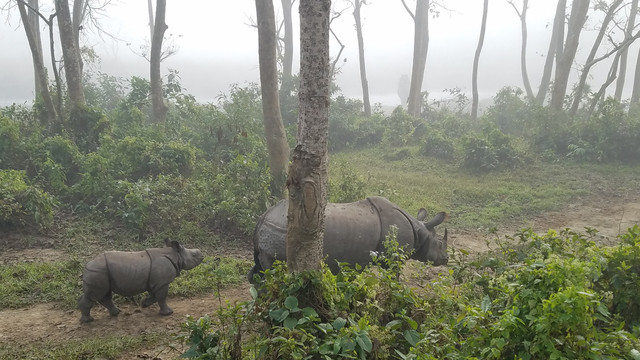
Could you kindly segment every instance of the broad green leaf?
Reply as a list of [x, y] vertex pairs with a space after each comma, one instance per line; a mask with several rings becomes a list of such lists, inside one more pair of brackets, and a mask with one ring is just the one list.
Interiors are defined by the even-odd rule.
[[415, 330], [407, 330], [403, 333], [404, 337], [411, 346], [415, 346], [421, 338], [420, 339], [420, 334]]
[[284, 327], [288, 329], [294, 329], [297, 324], [298, 324], [298, 320], [292, 317], [288, 317], [284, 320], [283, 325]]
[[306, 307], [302, 309], [302, 311], [303, 315], [307, 317], [318, 317], [318, 315], [316, 311], [312, 308], [310, 307]]
[[491, 301], [488, 295], [485, 295], [481, 303], [481, 310], [483, 313], [487, 313], [491, 308]]
[[281, 309], [272, 310], [269, 312], [269, 316], [275, 321], [277, 322], [281, 322], [287, 318], [290, 312], [286, 309], [281, 308]]
[[356, 341], [359, 346], [367, 352], [370, 352], [372, 349], [372, 343], [367, 334], [361, 334], [356, 337]]
[[257, 299], [257, 296], [258, 294], [256, 289], [255, 286], [252, 286], [250, 289], [250, 293], [253, 300]]
[[285, 307], [290, 310], [294, 310], [297, 309], [298, 305], [298, 301], [296, 297], [292, 296], [288, 296], [285, 300]]
[[343, 328], [347, 321], [343, 318], [342, 317], [338, 317], [333, 321], [332, 325], [335, 330], [339, 330], [342, 328]]
[[386, 324], [386, 327], [390, 328], [394, 330], [399, 328], [402, 324], [402, 320], [396, 319], [395, 319]]

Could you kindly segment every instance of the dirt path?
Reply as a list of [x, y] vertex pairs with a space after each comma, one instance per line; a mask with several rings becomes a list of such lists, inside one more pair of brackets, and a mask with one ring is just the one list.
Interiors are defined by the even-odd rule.
[[[52, 304], [41, 304], [25, 309], [0, 311], [0, 343], [28, 344], [45, 340], [58, 340], [88, 338], [116, 335], [137, 335], [151, 333], [174, 333], [180, 331], [180, 325], [187, 314], [197, 317], [211, 313], [219, 307], [218, 296], [212, 295], [193, 298], [170, 298], [170, 304], [174, 310], [173, 316], [164, 317], [157, 314], [157, 305], [142, 310], [133, 304], [119, 304], [122, 311], [119, 317], [111, 318], [103, 307], [96, 306], [92, 313], [96, 320], [88, 324], [79, 324], [80, 313], [76, 310], [64, 311], [57, 309]], [[535, 232], [545, 232], [551, 228], [558, 230], [568, 228], [583, 232], [585, 226], [597, 228], [600, 232], [599, 242], [605, 245], [613, 244], [617, 235], [635, 224], [640, 224], [640, 197], [634, 197], [587, 200], [570, 205], [560, 211], [542, 214], [527, 222], [510, 224], [499, 229], [499, 234], [512, 234], [525, 227], [532, 227]], [[64, 254], [50, 249], [27, 249], [18, 251], [6, 251], [0, 254], [0, 265], [27, 261], [58, 260], [64, 258]], [[484, 240], [495, 235], [488, 235], [478, 231], [462, 231], [450, 228], [450, 245], [474, 252], [484, 252], [487, 248]], [[157, 349], [142, 350], [132, 354], [125, 354], [120, 359], [137, 358], [173, 359], [178, 356], [175, 351], [169, 354], [168, 347]], [[249, 299], [247, 283], [237, 287], [224, 290], [221, 295], [223, 301], [235, 302]]]

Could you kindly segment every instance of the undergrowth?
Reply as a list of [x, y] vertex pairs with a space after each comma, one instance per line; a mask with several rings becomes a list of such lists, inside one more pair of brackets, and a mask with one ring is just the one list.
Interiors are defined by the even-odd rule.
[[588, 228], [586, 234], [566, 230], [537, 234], [528, 229], [495, 241], [495, 251], [473, 259], [465, 251], [452, 251], [449, 266], [427, 281], [421, 289], [410, 288], [402, 278], [402, 270], [407, 256], [391, 236], [386, 243], [386, 257], [377, 257], [370, 266], [354, 270], [344, 265], [335, 276], [326, 267], [320, 272], [289, 273], [282, 262], [264, 272], [264, 280], [250, 289], [251, 300], [219, 310], [216, 314], [197, 319], [188, 316], [179, 339], [187, 346], [181, 357], [203, 359], [425, 359], [639, 359], [640, 314], [636, 301], [640, 296], [640, 256], [640, 228], [635, 226], [622, 236], [619, 246], [608, 248], [597, 247], [592, 238], [598, 231]]

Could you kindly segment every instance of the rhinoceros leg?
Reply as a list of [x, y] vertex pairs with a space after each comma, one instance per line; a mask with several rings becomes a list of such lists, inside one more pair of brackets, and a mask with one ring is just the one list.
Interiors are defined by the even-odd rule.
[[112, 297], [112, 293], [108, 292], [103, 298], [99, 300], [99, 303], [105, 307], [106, 308], [107, 308], [111, 316], [116, 316], [120, 313], [120, 309], [113, 303]]
[[89, 299], [84, 294], [79, 298], [78, 302], [78, 306], [80, 310], [82, 315], [80, 321], [83, 323], [87, 323], [92, 321], [95, 319], [90, 315], [90, 311], [94, 304], [94, 302]]
[[160, 308], [159, 314], [163, 315], [170, 315], [174, 312], [168, 305], [166, 300], [168, 294], [169, 284], [167, 284], [157, 288], [153, 293], [150, 293], [150, 296], [154, 296], [157, 301]]
[[142, 307], [145, 308], [153, 304], [157, 301], [156, 297], [151, 293], [149, 293], [147, 297], [146, 296], [142, 303]]

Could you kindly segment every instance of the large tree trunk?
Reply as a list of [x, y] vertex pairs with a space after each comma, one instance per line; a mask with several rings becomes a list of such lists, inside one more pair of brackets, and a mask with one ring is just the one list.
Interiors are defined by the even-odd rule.
[[[40, 26], [40, 18], [36, 10], [40, 11], [39, 10], [39, 0], [27, 0], [29, 7], [28, 15], [26, 23], [22, 18], [23, 25], [28, 24], [31, 29], [31, 33], [34, 38], [36, 48], [40, 58], [39, 62], [44, 64], [42, 45], [41, 41]], [[48, 83], [42, 83], [40, 78], [37, 74], [39, 70], [37, 68], [36, 61], [34, 61], [33, 66], [34, 66], [35, 82], [35, 90], [36, 94], [41, 94], [43, 86], [48, 86]], [[18, 1], [19, 6], [21, 1]]]
[[541, 105], [544, 103], [549, 88], [554, 61], [557, 51], [560, 50], [561, 55], [562, 43], [564, 35], [564, 26], [566, 6], [566, 0], [558, 0], [552, 31], [552, 34], [546, 58], [542, 76], [536, 99], [537, 103]]
[[368, 80], [367, 79], [365, 63], [364, 44], [361, 20], [361, 10], [362, 0], [354, 0], [354, 14], [355, 24], [358, 42], [359, 58], [360, 73], [363, 95], [364, 110], [364, 114], [367, 118], [371, 116], [371, 108], [369, 96]]
[[289, 192], [288, 227], [286, 253], [289, 271], [316, 270], [321, 269], [328, 181], [327, 177], [328, 149], [327, 143], [328, 131], [328, 120], [330, 97], [329, 23], [331, 6], [330, 0], [301, 0], [299, 5], [301, 50], [299, 102], [299, 120], [296, 146], [290, 168], [287, 184]]
[[635, 108], [633, 107], [640, 103], [640, 51], [639, 49], [638, 54], [636, 60], [636, 65], [633, 84], [632, 93], [630, 101], [630, 109]]
[[162, 46], [164, 34], [168, 27], [165, 22], [166, 6], [166, 0], [157, 0], [156, 5], [156, 11], [154, 29], [151, 46], [150, 59], [150, 78], [152, 109], [152, 122], [159, 124], [164, 124], [166, 120], [167, 108], [164, 99], [160, 66], [162, 58]]
[[477, 120], [477, 116], [479, 101], [478, 87], [477, 83], [479, 59], [483, 45], [486, 29], [486, 24], [488, 12], [488, 0], [484, 0], [484, 2], [482, 18], [480, 34], [474, 58], [472, 76], [472, 92], [473, 96], [472, 103], [471, 116], [472, 120]]
[[[48, 87], [48, 78], [43, 58], [39, 27], [33, 24], [39, 23], [37, 14], [31, 8], [28, 13], [23, 2], [18, 1], [17, 3], [31, 52], [32, 56], [34, 70], [36, 99], [42, 99], [46, 112], [46, 117], [49, 125], [57, 123], [57, 112]], [[34, 9], [38, 9], [38, 1], [30, 1], [30, 5]]]
[[528, 37], [526, 17], [528, 8], [528, 0], [523, 0], [522, 11], [519, 11], [518, 9], [512, 1], [509, 2], [517, 13], [521, 23], [521, 57], [520, 55], [521, 70], [523, 82], [528, 99], [533, 100], [535, 99], [528, 75], [526, 58], [527, 54], [527, 43]]
[[568, 79], [578, 46], [580, 34], [585, 23], [589, 6], [589, 0], [573, 0], [571, 12], [569, 19], [565, 44], [562, 52], [556, 52], [556, 69], [550, 106], [553, 111], [558, 112], [562, 111], [568, 83]]
[[617, 9], [623, 0], [615, 0], [610, 6], [604, 18], [600, 29], [583, 67], [578, 84], [575, 89], [573, 100], [569, 113], [572, 117], [576, 114], [583, 96], [585, 86], [591, 67], [599, 61], [604, 59], [606, 57], [602, 57], [596, 61], [595, 57], [606, 32], [608, 25], [611, 21]]
[[[74, 0], [73, 6], [72, 21], [73, 28], [74, 34], [74, 38], [76, 46], [79, 52], [81, 48], [79, 42], [80, 31], [82, 28], [82, 24], [84, 21], [85, 16], [88, 5], [88, 0]], [[80, 55], [80, 67], [82, 72], [83, 64], [82, 57]]]
[[414, 39], [413, 60], [410, 89], [408, 103], [408, 113], [414, 116], [420, 116], [423, 101], [422, 90], [422, 86], [426, 64], [426, 60], [428, 51], [429, 37], [428, 27], [429, 7], [430, 5], [429, 0], [417, 0], [415, 14], [412, 15], [414, 20]]
[[279, 198], [284, 198], [284, 189], [289, 158], [289, 148], [282, 120], [279, 102], [277, 64], [277, 57], [276, 50], [277, 44], [273, 0], [256, 0], [259, 53], [259, 60], [261, 87], [263, 115], [263, 120], [265, 131], [271, 176], [271, 194]]
[[[616, 83], [616, 87], [614, 95], [616, 99], [621, 100], [625, 82], [627, 65], [628, 47], [623, 49], [620, 55], [619, 74]], [[631, 4], [631, 8], [628, 19], [627, 26], [625, 34], [625, 39], [631, 38], [635, 24], [636, 15], [638, 11], [638, 0], [633, 0]]]
[[67, 82], [67, 87], [68, 95], [71, 105], [75, 107], [80, 107], [85, 105], [85, 98], [83, 84], [80, 52], [78, 48], [70, 12], [69, 7], [68, 0], [56, 0], [55, 3], [58, 20], [58, 25], [63, 55], [65, 75]]

